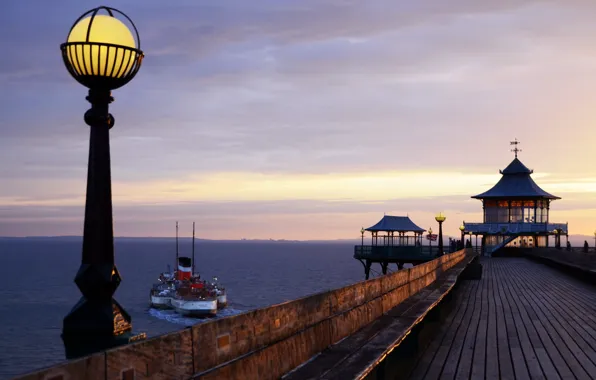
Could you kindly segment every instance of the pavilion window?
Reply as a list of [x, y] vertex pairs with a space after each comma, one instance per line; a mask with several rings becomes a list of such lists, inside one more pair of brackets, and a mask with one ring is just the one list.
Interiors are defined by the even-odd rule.
[[496, 222], [501, 223], [508, 223], [509, 221], [509, 202], [507, 201], [498, 201], [497, 204], [498, 208], [497, 209], [497, 218]]
[[510, 219], [511, 223], [518, 223], [523, 222], [523, 211], [522, 202], [520, 201], [511, 201], [511, 212]]
[[498, 209], [495, 207], [488, 207], [490, 208], [485, 208], [485, 216], [484, 214], [485, 223], [494, 223], [498, 222]]
[[541, 223], [544, 221], [542, 220], [543, 214], [543, 209], [541, 208], [536, 208], [536, 215], [535, 222], [537, 223]]
[[525, 201], [523, 202], [524, 214], [524, 222], [527, 223], [534, 223], [535, 221], [535, 210], [536, 202], [532, 200], [528, 200], [530, 201]]

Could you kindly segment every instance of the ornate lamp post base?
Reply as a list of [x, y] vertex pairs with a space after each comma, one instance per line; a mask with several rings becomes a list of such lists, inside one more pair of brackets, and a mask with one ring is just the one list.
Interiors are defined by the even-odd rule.
[[147, 338], [145, 333], [133, 334], [131, 330], [130, 317], [114, 298], [108, 304], [89, 301], [83, 297], [79, 302], [65, 318], [62, 338], [64, 343], [66, 359], [74, 359]]
[[131, 316], [123, 308], [112, 296], [121, 281], [118, 271], [113, 264], [82, 264], [75, 278], [75, 282], [83, 295], [79, 301], [64, 319], [62, 338], [64, 342], [67, 360], [86, 355], [145, 338], [145, 334], [132, 335]]

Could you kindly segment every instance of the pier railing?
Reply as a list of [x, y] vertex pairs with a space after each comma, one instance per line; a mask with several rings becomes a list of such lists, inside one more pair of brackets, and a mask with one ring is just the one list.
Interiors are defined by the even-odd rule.
[[565, 223], [464, 223], [466, 233], [493, 234], [508, 234], [531, 233], [554, 233], [555, 230], [560, 230], [563, 235], [568, 234], [568, 225]]
[[461, 262], [465, 256], [465, 251], [461, 250], [414, 267], [344, 287], [276, 305], [194, 325], [177, 332], [156, 337], [71, 361], [21, 377], [20, 380], [39, 379], [65, 380], [69, 379], [88, 380], [169, 379], [276, 379], [308, 360], [313, 356], [372, 322], [386, 312], [432, 283], [444, 272]]
[[[358, 245], [354, 247], [354, 258], [359, 259], [366, 259], [378, 261], [381, 260], [392, 261], [403, 261], [408, 262], [407, 260], [413, 261], [415, 262], [432, 260], [438, 256], [439, 252], [438, 246], [393, 246], [371, 245]], [[444, 253], [447, 253], [449, 246], [444, 246]]]

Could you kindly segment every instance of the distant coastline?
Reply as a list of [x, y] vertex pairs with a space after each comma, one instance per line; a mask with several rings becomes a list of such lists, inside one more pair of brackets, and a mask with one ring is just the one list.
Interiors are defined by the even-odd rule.
[[[269, 243], [273, 244], [277, 243], [326, 244], [348, 244], [359, 245], [362, 239], [340, 239], [318, 240], [271, 239], [206, 239], [196, 238], [197, 243], [203, 242], [206, 243], [253, 243], [264, 244]], [[27, 236], [23, 237], [5, 236], [0, 236], [0, 241], [16, 240], [25, 241], [23, 240], [36, 241], [60, 241], [64, 242], [71, 241], [82, 241], [82, 236]], [[584, 235], [569, 235], [569, 240], [574, 247], [583, 246], [584, 241], [587, 241], [590, 247], [594, 247], [594, 236]], [[124, 236], [115, 238], [116, 242], [145, 240], [143, 241], [174, 241], [176, 237], [129, 237]], [[460, 239], [460, 237], [445, 235], [444, 238], [446, 242], [450, 238]], [[192, 237], [178, 237], [182, 241], [190, 241]], [[473, 238], [471, 243], [476, 244]], [[367, 238], [364, 243], [367, 244]], [[433, 245], [437, 244], [434, 241]]]

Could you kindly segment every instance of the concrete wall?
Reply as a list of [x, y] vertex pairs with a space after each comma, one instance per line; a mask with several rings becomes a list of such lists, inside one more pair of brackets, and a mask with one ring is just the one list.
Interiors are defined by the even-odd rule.
[[275, 379], [299, 365], [327, 347], [353, 333], [391, 309], [404, 300], [430, 284], [442, 273], [460, 262], [466, 253], [462, 250], [415, 267], [326, 292], [233, 316], [198, 324], [178, 332], [167, 334], [72, 361], [18, 378], [22, 380], [73, 380], [94, 379], [103, 380], [136, 379], [189, 379], [196, 373], [200, 379]]

